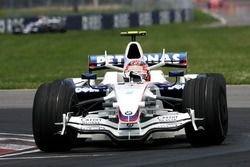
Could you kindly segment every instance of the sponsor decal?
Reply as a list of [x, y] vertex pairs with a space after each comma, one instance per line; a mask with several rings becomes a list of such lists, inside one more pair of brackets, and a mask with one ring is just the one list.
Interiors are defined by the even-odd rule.
[[160, 124], [159, 123], [158, 128], [172, 128], [180, 126], [180, 124]]
[[158, 121], [161, 122], [172, 122], [177, 120], [178, 119], [178, 115], [167, 115], [165, 116], [161, 116], [157, 117]]
[[104, 126], [95, 126], [91, 125], [93, 126], [84, 126], [80, 129], [88, 131], [97, 130], [97, 131], [100, 130], [106, 130]]
[[[180, 64], [185, 65], [188, 63], [186, 62], [187, 54], [185, 53], [167, 53], [169, 54], [165, 54], [165, 60], [163, 60], [167, 63], [174, 64]], [[98, 67], [106, 65], [105, 64], [105, 56], [103, 55], [93, 55], [89, 57], [89, 65]], [[163, 55], [161, 53], [157, 54], [158, 53], [154, 53], [150, 54], [144, 54], [144, 60], [150, 65], [155, 64], [160, 62]], [[115, 65], [123, 65], [124, 63], [124, 55], [108, 55], [107, 58], [109, 63]]]
[[82, 124], [92, 124], [90, 125], [95, 124], [100, 124], [102, 120], [103, 119], [97, 118], [83, 118], [82, 120]]
[[168, 90], [179, 90], [184, 89], [184, 85], [175, 85], [171, 87], [168, 87]]
[[125, 115], [129, 115], [127, 116], [132, 115], [132, 111], [127, 111], [126, 110]]
[[[123, 65], [124, 61], [124, 56], [122, 55], [108, 55], [107, 58], [108, 63], [119, 65]], [[97, 66], [101, 66], [105, 64], [105, 56], [101, 55], [102, 56], [90, 56], [90, 62], [88, 63], [93, 64]]]
[[100, 89], [94, 89], [90, 87], [84, 87], [80, 88], [75, 88], [75, 92], [78, 93], [84, 92], [85, 93], [99, 92], [100, 92]]

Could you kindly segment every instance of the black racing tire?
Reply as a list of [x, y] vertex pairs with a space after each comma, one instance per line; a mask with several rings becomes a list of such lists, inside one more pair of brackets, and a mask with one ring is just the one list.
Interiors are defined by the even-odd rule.
[[195, 118], [205, 118], [202, 120], [196, 120], [195, 122], [199, 130], [195, 131], [191, 123], [187, 124], [185, 128], [186, 135], [188, 140], [193, 146], [197, 146], [216, 145], [221, 144], [225, 139], [227, 135], [228, 127], [228, 115], [226, 93], [226, 83], [223, 75], [219, 74], [204, 74], [195, 79], [187, 81], [183, 93], [183, 110], [190, 108], [195, 110]]
[[62, 130], [62, 125], [56, 125], [54, 124], [62, 122], [62, 114], [65, 113], [72, 112], [72, 106], [78, 102], [77, 97], [74, 90], [72, 86], [66, 84], [62, 81], [54, 81], [53, 83], [49, 84], [46, 83], [41, 85], [38, 89], [35, 96], [33, 107], [33, 116], [32, 114], [33, 122], [32, 120], [33, 126], [33, 133], [36, 145], [41, 150], [47, 152], [65, 151], [69, 151], [73, 145], [77, 135], [77, 131], [67, 128], [66, 130], [66, 134], [62, 136], [58, 133]]

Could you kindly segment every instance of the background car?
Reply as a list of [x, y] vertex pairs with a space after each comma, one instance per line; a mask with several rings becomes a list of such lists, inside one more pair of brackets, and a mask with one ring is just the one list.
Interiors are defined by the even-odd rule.
[[66, 23], [64, 19], [56, 18], [51, 18], [51, 19], [47, 17], [43, 16], [36, 21], [35, 22], [31, 22], [25, 25], [19, 24], [15, 24], [12, 26], [12, 30], [14, 34], [25, 34], [36, 33], [53, 32], [67, 32]]

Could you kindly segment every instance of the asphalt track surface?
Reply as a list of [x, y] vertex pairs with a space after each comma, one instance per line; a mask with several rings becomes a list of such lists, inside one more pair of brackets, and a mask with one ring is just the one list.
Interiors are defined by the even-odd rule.
[[[143, 145], [135, 144], [118, 145], [106, 140], [93, 141], [89, 140], [86, 142], [79, 140], [76, 145], [71, 151], [63, 153], [45, 153], [38, 150], [35, 145], [33, 140], [31, 123], [32, 119], [32, 101], [35, 90], [21, 91], [0, 91], [0, 101], [5, 94], [5, 102], [9, 101], [10, 104], [16, 101], [16, 105], [11, 106], [1, 103], [0, 108], [0, 167], [35, 166], [89, 166], [93, 167], [98, 166], [106, 167], [107, 166], [111, 167], [150, 166], [189, 166], [201, 166], [205, 167], [210, 166], [230, 166], [250, 167], [250, 102], [250, 86], [245, 86], [228, 86], [229, 126], [228, 136], [223, 144], [218, 146], [214, 146], [197, 148], [192, 147], [187, 141], [184, 135], [179, 136], [162, 140], [156, 140]], [[10, 98], [6, 98], [7, 93]], [[18, 106], [22, 102], [24, 103], [18, 107]], [[238, 108], [240, 105], [243, 107]]]
[[29, 148], [24, 151], [18, 151], [14, 153], [0, 156], [0, 166], [7, 167], [26, 166], [34, 166], [38, 167], [43, 166], [103, 166], [115, 167], [142, 166], [189, 166], [218, 166], [222, 167], [227, 166], [243, 166], [250, 167], [250, 112], [249, 108], [229, 108], [229, 131], [228, 136], [223, 144], [218, 146], [214, 146], [197, 148], [191, 147], [184, 136], [180, 136], [173, 139], [158, 140], [154, 142], [143, 145], [137, 145], [133, 144], [124, 146], [115, 145], [109, 141], [93, 141], [83, 142], [79, 141], [77, 147], [68, 152], [62, 153], [46, 153], [38, 151], [34, 144], [32, 146], [32, 136], [27, 135], [25, 136], [14, 136], [17, 134], [32, 134], [31, 119], [31, 109], [0, 109], [0, 132], [6, 132], [1, 134], [1, 136], [9, 137], [9, 141], [14, 138], [19, 139], [19, 143], [23, 139], [29, 141], [30, 148]]

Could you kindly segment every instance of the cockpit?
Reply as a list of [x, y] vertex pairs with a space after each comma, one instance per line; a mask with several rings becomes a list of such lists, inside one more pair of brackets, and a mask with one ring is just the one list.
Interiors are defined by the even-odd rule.
[[145, 61], [138, 59], [134, 60], [130, 60], [130, 61], [125, 67], [124, 71], [125, 77], [130, 78], [134, 79], [133, 80], [134, 82], [136, 78], [136, 81], [140, 80], [139, 81], [147, 80], [148, 74], [148, 66]]

